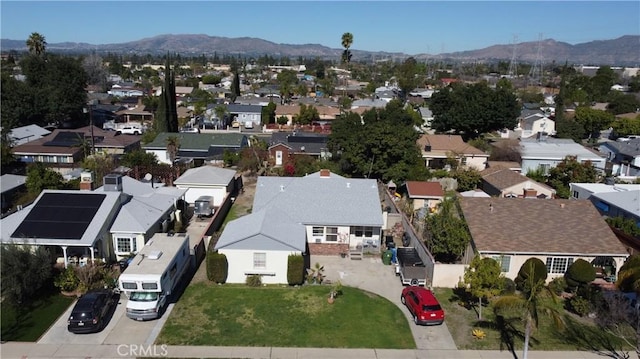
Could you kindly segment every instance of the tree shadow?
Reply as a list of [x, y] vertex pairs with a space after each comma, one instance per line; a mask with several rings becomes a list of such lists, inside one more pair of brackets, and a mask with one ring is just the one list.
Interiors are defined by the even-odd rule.
[[624, 350], [620, 342], [616, 342], [612, 336], [607, 334], [604, 330], [596, 326], [585, 325], [580, 323], [568, 316], [565, 316], [565, 329], [557, 332], [559, 337], [563, 339], [566, 343], [575, 344], [578, 349], [592, 352], [602, 356], [619, 359], [626, 359], [630, 358], [629, 352]]
[[[516, 353], [515, 342], [516, 338], [524, 342], [525, 336], [523, 331], [519, 330], [516, 326], [517, 323], [521, 322], [521, 318], [506, 318], [503, 316], [496, 316], [494, 321], [477, 321], [476, 326], [487, 329], [491, 329], [497, 331], [500, 336], [500, 350], [507, 350], [512, 354], [514, 359], [518, 358]], [[530, 344], [539, 344], [539, 340], [535, 339], [534, 337], [530, 337]]]

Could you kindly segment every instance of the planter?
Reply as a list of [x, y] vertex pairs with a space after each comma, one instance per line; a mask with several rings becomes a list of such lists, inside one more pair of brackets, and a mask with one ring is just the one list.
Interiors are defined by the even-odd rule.
[[331, 295], [327, 300], [329, 304], [333, 304], [335, 300]]

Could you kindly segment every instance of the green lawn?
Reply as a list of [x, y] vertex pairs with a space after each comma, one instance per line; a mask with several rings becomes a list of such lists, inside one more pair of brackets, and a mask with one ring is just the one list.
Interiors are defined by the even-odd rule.
[[332, 305], [327, 302], [330, 286], [310, 286], [294, 287], [272, 286], [253, 288], [242, 285], [217, 285], [209, 283], [196, 283], [189, 286], [176, 305], [156, 341], [157, 344], [183, 345], [299, 347], [368, 348], [415, 349], [415, 343], [406, 318], [398, 307], [380, 296], [345, 286], [342, 293]]
[[[446, 314], [445, 320], [458, 349], [463, 350], [509, 350], [513, 348], [518, 353], [522, 353], [524, 328], [521, 321], [517, 320], [511, 323], [501, 323], [497, 321], [490, 306], [483, 307], [482, 316], [484, 320], [478, 320], [478, 314], [475, 308], [465, 308], [461, 303], [461, 298], [456, 295], [452, 289], [444, 288], [433, 289]], [[562, 309], [562, 303], [557, 303], [556, 308], [560, 310], [564, 325], [557, 327], [551, 316], [541, 314], [539, 326], [530, 339], [531, 345], [529, 350], [590, 350], [589, 345], [593, 345], [597, 348], [606, 351], [606, 346], [611, 345], [619, 347], [626, 347], [621, 340], [610, 336], [606, 336], [587, 319], [581, 318], [569, 313]], [[486, 334], [485, 339], [476, 339], [471, 334], [473, 329], [482, 329]], [[625, 349], [633, 351], [633, 347]]]
[[66, 297], [59, 294], [54, 294], [41, 299], [35, 302], [21, 314], [17, 313], [14, 307], [7, 305], [3, 303], [0, 309], [1, 315], [1, 341], [17, 341], [34, 342], [38, 340], [71, 304], [75, 298]]

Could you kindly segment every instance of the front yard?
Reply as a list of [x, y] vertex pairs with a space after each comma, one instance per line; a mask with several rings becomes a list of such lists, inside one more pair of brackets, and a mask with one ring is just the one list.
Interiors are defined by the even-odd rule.
[[15, 341], [34, 342], [38, 340], [60, 316], [65, 312], [76, 298], [67, 297], [57, 294], [46, 295], [38, 299], [27, 308], [25, 308], [21, 311], [17, 311], [15, 307], [3, 303], [1, 307], [1, 341]]
[[254, 288], [241, 285], [219, 285], [203, 282], [190, 285], [177, 303], [157, 339], [155, 344], [184, 345], [307, 347], [330, 348], [369, 348], [414, 349], [415, 343], [406, 318], [398, 307], [380, 296], [345, 286], [333, 305], [327, 302], [330, 286], [317, 285], [297, 287], [273, 286]]

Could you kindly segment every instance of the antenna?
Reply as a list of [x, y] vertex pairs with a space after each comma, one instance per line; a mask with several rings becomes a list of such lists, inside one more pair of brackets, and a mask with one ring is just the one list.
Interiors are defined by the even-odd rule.
[[150, 173], [146, 173], [144, 177], [145, 180], [147, 181], [151, 181], [152, 177], [152, 174]]

